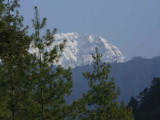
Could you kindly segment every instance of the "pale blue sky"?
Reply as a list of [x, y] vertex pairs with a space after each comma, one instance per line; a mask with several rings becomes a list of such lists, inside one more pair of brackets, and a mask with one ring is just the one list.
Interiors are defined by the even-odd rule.
[[95, 34], [100, 35], [105, 38], [111, 43], [115, 44], [119, 48], [126, 58], [131, 58], [136, 56], [151, 57], [160, 56], [160, 0], [20, 0], [21, 6], [20, 10], [22, 15], [23, 15], [25, 20], [25, 24], [31, 25], [31, 20], [34, 16], [34, 6], [38, 6], [40, 14], [40, 17], [47, 17], [47, 28], [58, 28], [58, 33], [78, 32], [80, 34]]

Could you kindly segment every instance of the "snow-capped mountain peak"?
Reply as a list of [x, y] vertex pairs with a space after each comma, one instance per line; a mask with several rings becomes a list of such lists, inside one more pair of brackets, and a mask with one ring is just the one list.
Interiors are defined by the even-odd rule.
[[94, 53], [95, 53], [95, 48], [98, 47], [99, 51], [99, 52], [103, 54], [102, 59], [103, 62], [124, 62], [125, 60], [125, 58], [117, 47], [109, 43], [107, 40], [100, 36], [94, 35], [86, 35], [88, 34], [82, 35], [77, 34], [79, 33], [73, 32], [71, 33], [66, 33], [56, 34], [55, 36], [55, 40], [54, 44], [60, 44], [65, 38], [67, 41], [67, 43], [63, 53], [62, 52], [62, 57], [59, 63], [60, 64], [61, 64], [65, 67], [69, 67], [69, 66], [73, 68], [77, 66], [83, 66], [81, 65], [91, 64], [93, 61], [91, 54]]

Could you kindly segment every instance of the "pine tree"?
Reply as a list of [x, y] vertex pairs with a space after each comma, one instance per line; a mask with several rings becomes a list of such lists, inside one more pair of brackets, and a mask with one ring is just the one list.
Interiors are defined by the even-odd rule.
[[90, 89], [87, 94], [84, 94], [83, 96], [87, 103], [88, 108], [88, 112], [87, 112], [82, 115], [82, 119], [86, 119], [91, 120], [89, 119], [96, 120], [116, 120], [120, 119], [127, 120], [127, 119], [124, 118], [130, 118], [128, 120], [132, 120], [133, 118], [132, 114], [130, 110], [127, 110], [124, 105], [120, 106], [119, 105], [117, 101], [119, 93], [119, 88], [116, 86], [114, 81], [113, 78], [109, 81], [108, 79], [111, 66], [108, 64], [107, 66], [105, 63], [101, 63], [101, 58], [102, 56], [103, 55], [98, 52], [98, 48], [96, 48], [96, 54], [94, 55], [92, 55], [94, 62], [93, 71], [92, 73], [88, 72], [86, 72], [83, 74], [85, 78], [89, 80], [88, 82], [90, 87]]
[[138, 103], [137, 99], [132, 96], [127, 106], [127, 107], [131, 107], [132, 109], [132, 111], [134, 115], [135, 119], [137, 119], [137, 115], [139, 106], [139, 101]]
[[[32, 89], [33, 89], [33, 96], [32, 94], [33, 102], [32, 108], [33, 112], [33, 116], [35, 120], [59, 120], [64, 119], [67, 117], [68, 113], [68, 108], [70, 108], [70, 106], [65, 104], [65, 97], [71, 93], [72, 83], [71, 72], [71, 68], [65, 69], [60, 65], [56, 66], [54, 64], [59, 61], [59, 60], [61, 56], [61, 52], [63, 51], [66, 41], [67, 40], [62, 41], [64, 42], [58, 45], [54, 45], [54, 34], [56, 33], [56, 29], [54, 29], [52, 33], [50, 30], [47, 30], [45, 35], [43, 37], [40, 32], [45, 26], [46, 22], [46, 18], [43, 18], [42, 22], [40, 21], [37, 7], [35, 7], [35, 19], [33, 19], [33, 26], [36, 32], [32, 35], [34, 40], [32, 44], [33, 48], [37, 49], [36, 58], [34, 61], [36, 65], [35, 71], [33, 77], [33, 81], [34, 85]], [[54, 46], [51, 50], [47, 50], [47, 48], [52, 47], [50, 46]]]
[[1, 32], [4, 27], [5, 27], [5, 23], [3, 19], [2, 20], [2, 15], [4, 11], [4, 5], [3, 0], [1, 0], [0, 3], [0, 30]]
[[160, 91], [159, 93], [160, 89], [160, 78], [154, 78], [152, 81], [151, 87], [149, 88], [145, 88], [142, 93], [141, 91], [138, 97], [139, 101], [138, 100], [139, 105], [138, 103], [138, 108], [132, 107], [132, 101], [131, 103], [132, 98], [129, 103], [129, 104], [132, 108], [134, 112], [135, 110], [134, 117], [135, 115], [135, 120], [159, 120], [160, 118]]
[[24, 106], [25, 96], [25, 89], [24, 84], [27, 80], [29, 67], [28, 67], [30, 62], [28, 62], [30, 58], [30, 55], [28, 51], [30, 45], [31, 39], [26, 33], [27, 28], [23, 28], [23, 23], [22, 25], [23, 18], [19, 17], [19, 13], [15, 9], [19, 7], [18, 0], [13, 0], [9, 1], [6, 5], [6, 9], [4, 13], [3, 19], [4, 19], [6, 23], [6, 27], [2, 31], [0, 34], [0, 57], [1, 61], [0, 66], [0, 96], [4, 96], [0, 98], [0, 118], [6, 120], [14, 120], [21, 119], [20, 116], [22, 112], [23, 111], [22, 106]]
[[118, 111], [117, 119], [120, 120], [134, 120], [134, 116], [132, 112], [132, 109], [125, 106], [125, 103], [122, 101], [120, 105], [120, 107]]

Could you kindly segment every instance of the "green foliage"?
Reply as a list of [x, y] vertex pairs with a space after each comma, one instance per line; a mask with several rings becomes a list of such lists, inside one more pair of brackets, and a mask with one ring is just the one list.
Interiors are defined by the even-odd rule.
[[29, 58], [29, 54], [27, 50], [29, 49], [30, 38], [26, 35], [25, 36], [25, 32], [21, 31], [16, 31], [16, 28], [11, 26], [3, 30], [0, 34], [0, 44], [1, 42], [0, 49], [1, 50], [0, 57], [1, 61], [2, 59], [1, 67], [0, 78], [0, 82], [1, 96], [5, 96], [2, 98], [1, 99], [4, 106], [5, 104], [7, 110], [11, 112], [8, 112], [12, 114], [12, 115], [9, 116], [14, 116], [14, 118], [18, 118], [19, 112], [23, 111], [21, 107], [25, 100], [24, 91], [25, 93], [24, 83], [26, 83], [28, 70], [29, 64], [28, 62]]
[[[28, 79], [30, 75], [29, 73], [30, 69], [30, 58], [31, 56], [28, 51], [30, 46], [31, 38], [25, 33], [27, 33], [26, 28], [22, 28], [22, 25], [14, 24], [12, 23], [17, 23], [22, 24], [22, 18], [18, 16], [20, 15], [18, 13], [14, 13], [14, 11], [19, 5], [16, 0], [14, 1], [10, 1], [6, 4], [6, 8], [4, 12], [4, 14], [2, 18], [6, 21], [6, 27], [1, 30], [0, 35], [0, 57], [1, 61], [0, 66], [0, 96], [4, 96], [0, 98], [0, 105], [1, 103], [0, 110], [0, 119], [7, 120], [12, 120], [10, 119], [17, 120], [22, 119], [22, 114], [25, 110], [24, 111], [24, 106], [26, 106], [26, 95], [26, 87]], [[8, 12], [11, 11], [13, 12]]]
[[[139, 99], [138, 103], [138, 107], [135, 107], [136, 106], [132, 104], [132, 101], [134, 100], [131, 99], [128, 105], [128, 106], [132, 107], [133, 111], [136, 111], [134, 112], [135, 118], [137, 120], [159, 120], [160, 118], [160, 91], [159, 93], [160, 89], [160, 78], [154, 78], [152, 82], [152, 84], [150, 88], [146, 88], [139, 94], [138, 99]], [[135, 105], [137, 106], [137, 104]]]
[[46, 18], [43, 18], [42, 22], [40, 21], [37, 7], [35, 7], [35, 19], [31, 20], [33, 21], [33, 26], [35, 30], [35, 32], [32, 36], [33, 38], [32, 47], [38, 50], [38, 52], [34, 54], [36, 55], [36, 56], [34, 60], [35, 65], [34, 72], [32, 77], [35, 78], [31, 81], [35, 84], [32, 84], [32, 92], [33, 90], [32, 99], [32, 104], [31, 109], [33, 112], [32, 111], [32, 115], [35, 120], [51, 120], [58, 119], [60, 120], [65, 118], [68, 114], [67, 110], [70, 106], [65, 104], [65, 97], [69, 95], [70, 95], [72, 86], [71, 70], [70, 68], [66, 69], [59, 65], [58, 66], [54, 66], [55, 63], [58, 62], [66, 42], [66, 40], [65, 40], [59, 45], [54, 45], [54, 47], [50, 50], [45, 49], [48, 48], [52, 46], [54, 41], [54, 35], [56, 31], [56, 29], [52, 30], [54, 31], [47, 30], [45, 35], [43, 37], [40, 32], [45, 26], [46, 22]]
[[[65, 103], [65, 99], [71, 92], [72, 85], [71, 68], [65, 69], [61, 66], [53, 66], [58, 61], [65, 46], [66, 40], [63, 41], [63, 43], [54, 46], [50, 51], [46, 50], [46, 47], [52, 46], [54, 41], [55, 28], [52, 32], [48, 29], [43, 37], [40, 33], [40, 30], [44, 28], [46, 21], [44, 18], [41, 24], [40, 22], [37, 9], [35, 6], [36, 16], [33, 21], [33, 25], [35, 29], [35, 33], [30, 38], [26, 33], [27, 28], [22, 28], [23, 26], [22, 21], [24, 17], [19, 17], [18, 11], [15, 12], [16, 8], [19, 7], [18, 0], [14, 0], [10, 1], [6, 4], [6, 8], [3, 18], [7, 24], [6, 28], [1, 31], [0, 36], [0, 57], [1, 61], [0, 68], [0, 96], [4, 96], [0, 98], [0, 119], [7, 120], [13, 119], [14, 120], [37, 120], [41, 119], [43, 120], [64, 119], [71, 114], [74, 107]], [[27, 51], [29, 51], [30, 45], [38, 50], [37, 54], [31, 54]], [[74, 118], [73, 116], [69, 118]]]
[[20, 7], [19, 2], [19, 0], [4, 0], [6, 1], [5, 4], [6, 2], [5, 7], [7, 9], [5, 9], [3, 18], [7, 25], [8, 26], [16, 26], [16, 29], [19, 29], [23, 27], [22, 20], [23, 22], [23, 17], [19, 15], [19, 11], [18, 8]]
[[117, 119], [115, 120], [119, 119], [117, 120], [134, 120], [134, 115], [133, 117], [132, 109], [125, 106], [124, 102], [121, 102], [121, 104], [118, 112]]
[[139, 107], [137, 99], [132, 96], [127, 106], [128, 107], [132, 108], [133, 111], [132, 111], [134, 115], [135, 119], [137, 119], [138, 105]]
[[3, 19], [2, 20], [2, 15], [4, 11], [4, 5], [3, 0], [1, 0], [0, 3], [0, 30], [1, 32], [4, 27], [5, 27], [5, 23]]
[[133, 118], [131, 111], [126, 109], [123, 103], [120, 107], [117, 101], [119, 93], [119, 88], [116, 86], [114, 81], [113, 78], [109, 81], [108, 79], [110, 71], [111, 66], [108, 64], [107, 66], [105, 63], [101, 64], [101, 60], [102, 54], [101, 55], [98, 51], [98, 48], [96, 48], [96, 54], [94, 55], [92, 55], [94, 62], [94, 69], [92, 73], [88, 72], [84, 73], [84, 77], [88, 79], [90, 81], [88, 82], [91, 89], [87, 92], [89, 93], [83, 95], [83, 96], [87, 103], [88, 109], [88, 111], [82, 115], [82, 119], [86, 119], [91, 120], [89, 119], [96, 120], [114, 120], [121, 119], [125, 120], [126, 117], [128, 120], [132, 120]]

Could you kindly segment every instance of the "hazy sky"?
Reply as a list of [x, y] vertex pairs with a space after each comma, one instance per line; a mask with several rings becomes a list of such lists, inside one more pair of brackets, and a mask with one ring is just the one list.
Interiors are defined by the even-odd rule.
[[95, 34], [100, 35], [105, 38], [111, 43], [115, 45], [119, 48], [126, 58], [131, 58], [137, 56], [149, 57], [160, 56], [160, 0], [20, 0], [21, 6], [20, 10], [22, 15], [23, 15], [25, 20], [25, 24], [31, 25], [31, 20], [34, 16], [34, 6], [38, 6], [40, 14], [40, 17], [47, 17], [47, 28], [58, 28], [58, 33], [78, 32], [80, 34]]

